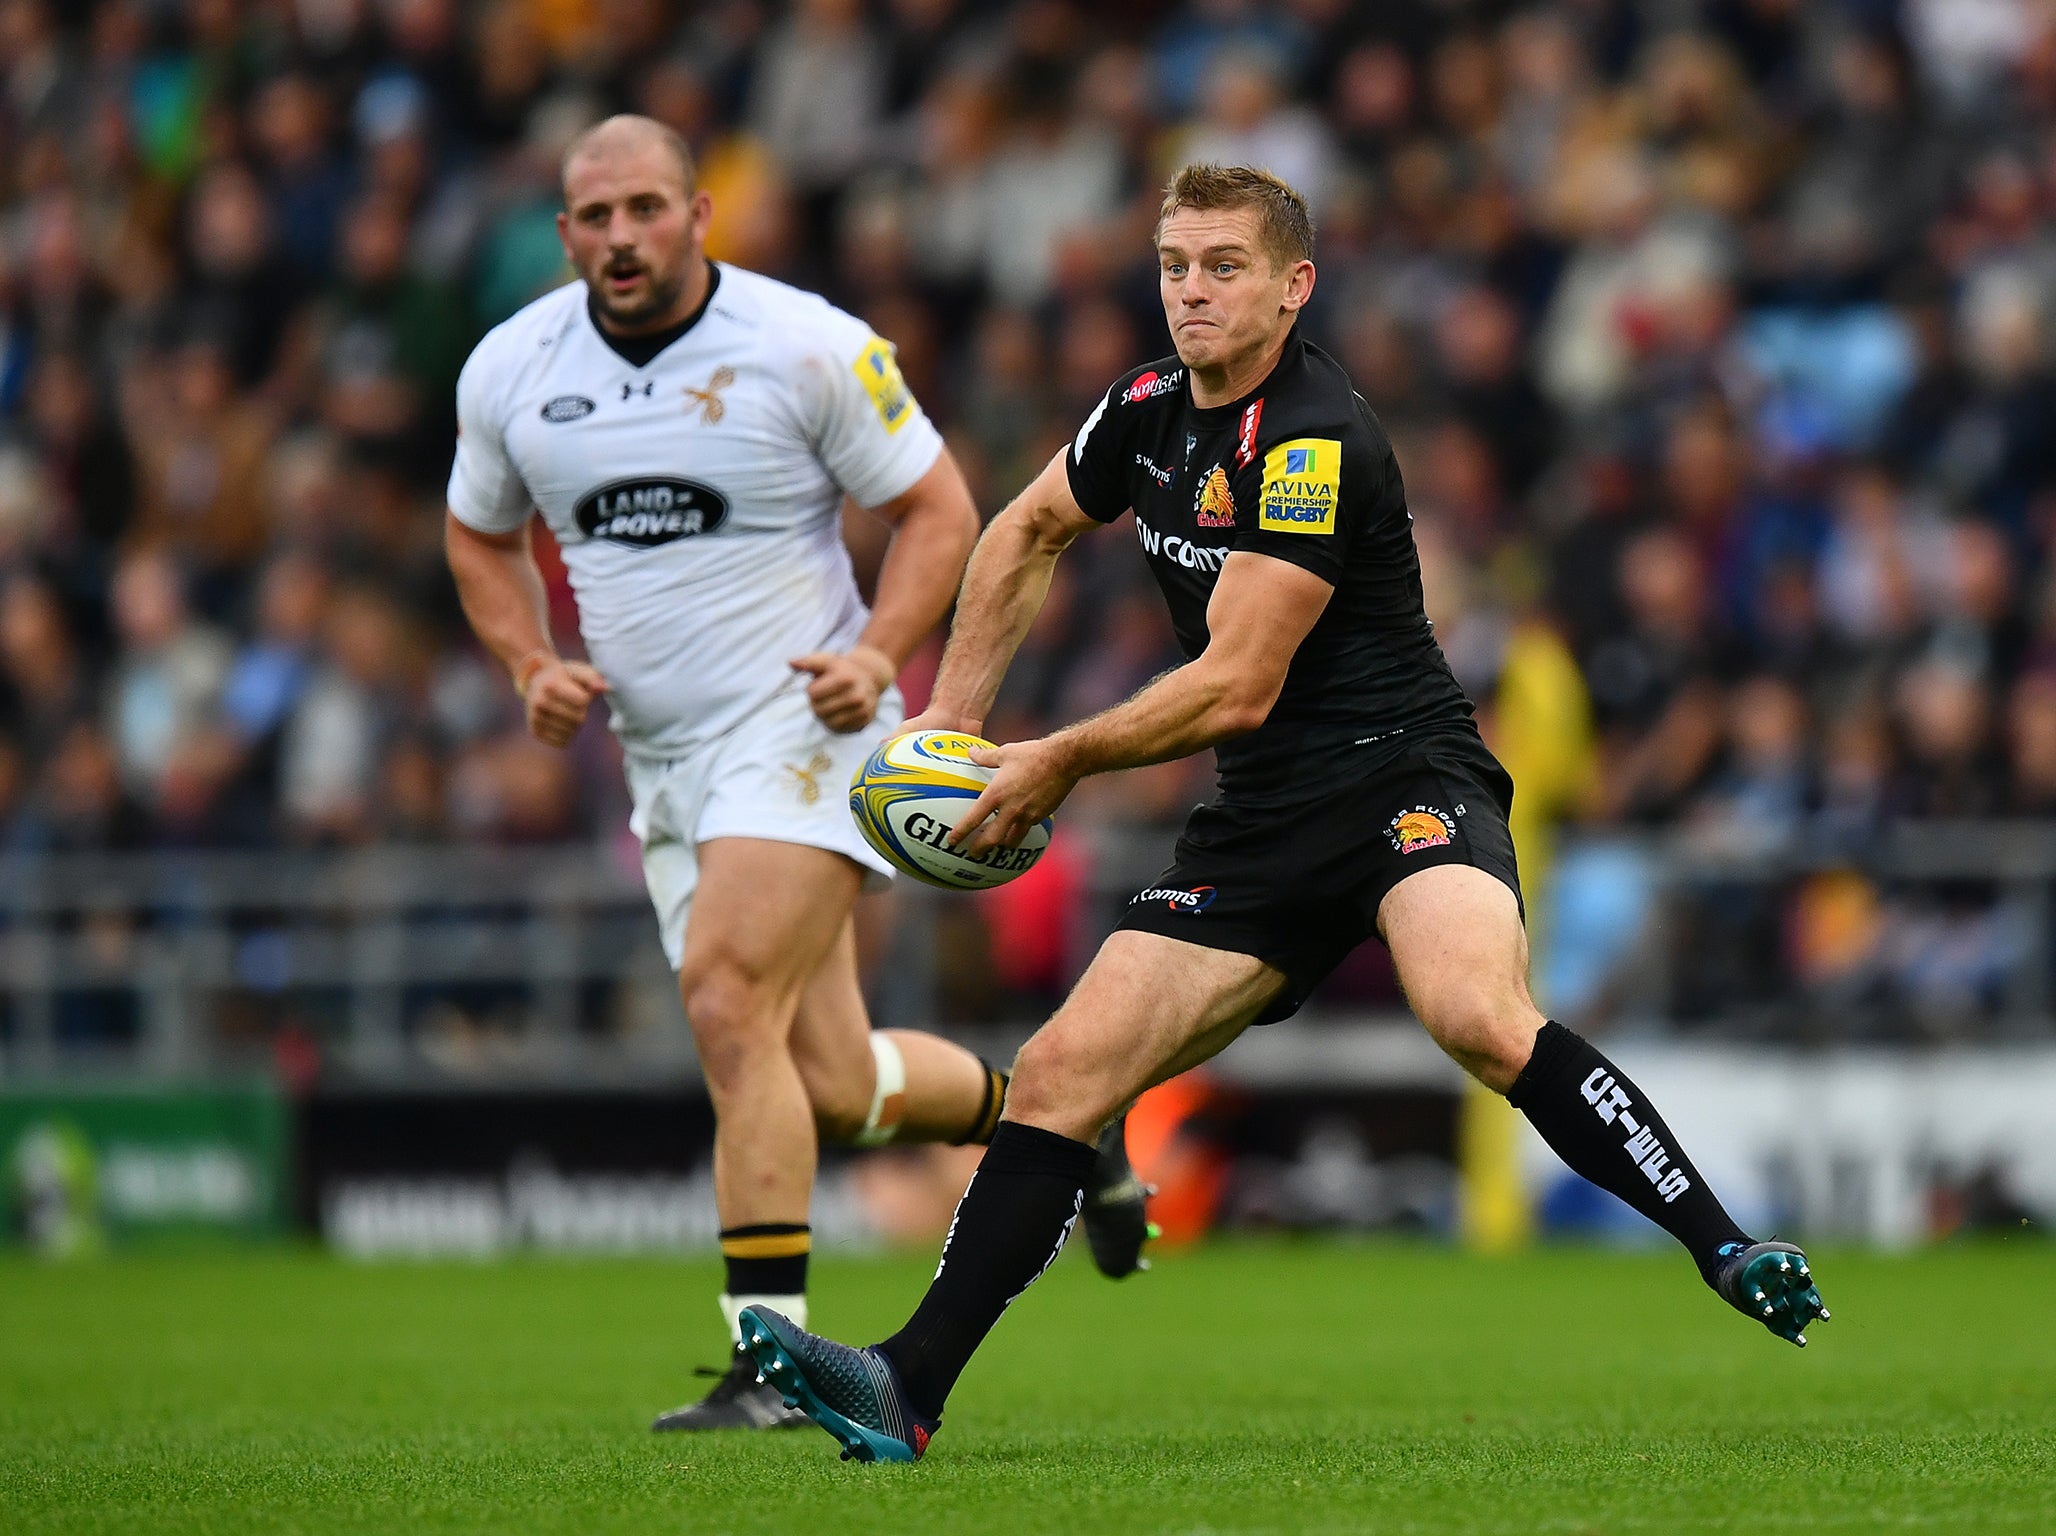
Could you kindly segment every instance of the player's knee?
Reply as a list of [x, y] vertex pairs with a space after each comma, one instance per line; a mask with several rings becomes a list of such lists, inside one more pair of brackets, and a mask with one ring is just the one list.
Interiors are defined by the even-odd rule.
[[1543, 1021], [1530, 1002], [1503, 989], [1466, 988], [1438, 1000], [1434, 1006], [1421, 1010], [1422, 1020], [1443, 1050], [1470, 1074], [1496, 1092], [1505, 1093], [1529, 1059], [1535, 1034]]
[[745, 1078], [758, 1060], [785, 1047], [771, 1026], [772, 998], [768, 990], [741, 968], [718, 960], [695, 966], [690, 964], [680, 975], [681, 998], [705, 1077], [716, 1092]]
[[1065, 1127], [1074, 1122], [1096, 1126], [1111, 1116], [1114, 1105], [1101, 1115], [1101, 1101], [1112, 1089], [1100, 1081], [1093, 1055], [1060, 1028], [1046, 1027], [1025, 1043], [1016, 1057], [1007, 1092], [1007, 1117], [1046, 1127]]

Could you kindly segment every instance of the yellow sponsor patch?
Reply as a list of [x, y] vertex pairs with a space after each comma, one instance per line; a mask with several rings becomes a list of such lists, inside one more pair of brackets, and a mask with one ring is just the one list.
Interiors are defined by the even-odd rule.
[[853, 369], [868, 394], [887, 433], [895, 433], [913, 411], [913, 398], [897, 364], [891, 344], [874, 336], [853, 364]]
[[1307, 438], [1285, 441], [1269, 449], [1265, 456], [1258, 522], [1261, 529], [1270, 531], [1333, 535], [1339, 499], [1341, 448], [1340, 440]]

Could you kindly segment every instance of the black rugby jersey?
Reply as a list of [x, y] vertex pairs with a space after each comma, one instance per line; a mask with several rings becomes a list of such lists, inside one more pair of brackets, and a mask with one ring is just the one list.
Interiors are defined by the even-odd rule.
[[1289, 665], [1281, 694], [1262, 727], [1216, 747], [1222, 795], [1253, 803], [1292, 801], [1331, 791], [1389, 760], [1427, 729], [1452, 729], [1474, 735], [1471, 705], [1452, 675], [1425, 615], [1418, 559], [1401, 479], [1390, 442], [1337, 363], [1294, 331], [1276, 368], [1250, 393], [1227, 406], [1194, 407], [1184, 367], [1174, 356], [1138, 369], [1117, 381], [1080, 430], [1066, 459], [1072, 493], [1087, 515], [1110, 523], [1131, 507], [1146, 558], [1166, 598], [1177, 640], [1190, 659], [1208, 644], [1206, 608], [1222, 565], [1230, 551], [1250, 550], [1301, 566], [1337, 589]]

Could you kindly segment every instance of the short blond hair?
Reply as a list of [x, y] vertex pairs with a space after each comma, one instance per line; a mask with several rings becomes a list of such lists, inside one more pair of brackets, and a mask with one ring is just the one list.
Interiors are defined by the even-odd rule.
[[1167, 183], [1154, 236], [1160, 241], [1165, 222], [1179, 209], [1212, 210], [1254, 209], [1258, 212], [1259, 238], [1276, 267], [1312, 258], [1314, 245], [1314, 222], [1304, 196], [1282, 179], [1261, 168], [1197, 163], [1185, 166]]
[[652, 118], [636, 114], [618, 114], [591, 126], [578, 135], [566, 150], [560, 166], [560, 181], [568, 189], [568, 175], [574, 162], [588, 155], [602, 152], [611, 145], [656, 143], [667, 151], [677, 162], [688, 197], [696, 191], [696, 166], [691, 148], [683, 136], [669, 126]]

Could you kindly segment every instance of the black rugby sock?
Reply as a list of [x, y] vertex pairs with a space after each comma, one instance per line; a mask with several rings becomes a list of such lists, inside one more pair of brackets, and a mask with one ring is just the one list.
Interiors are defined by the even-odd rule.
[[950, 1144], [990, 1146], [998, 1127], [1011, 1075], [980, 1061], [986, 1076], [981, 1102], [973, 1121], [965, 1136]]
[[1709, 1284], [1723, 1243], [1750, 1241], [1718, 1201], [1660, 1116], [1638, 1088], [1598, 1050], [1574, 1032], [1552, 1021], [1537, 1032], [1532, 1056], [1506, 1095], [1524, 1114], [1567, 1166], [1665, 1229], [1685, 1246]]
[[803, 1223], [770, 1223], [725, 1228], [718, 1234], [725, 1265], [725, 1290], [728, 1295], [797, 1295], [805, 1292], [811, 1243], [810, 1227]]
[[917, 1411], [931, 1418], [940, 1416], [945, 1399], [973, 1353], [1007, 1307], [1054, 1261], [1080, 1212], [1084, 1184], [1097, 1154], [1094, 1145], [1014, 1122], [1002, 1122], [957, 1207], [936, 1276], [908, 1324], [877, 1347], [889, 1358]]

